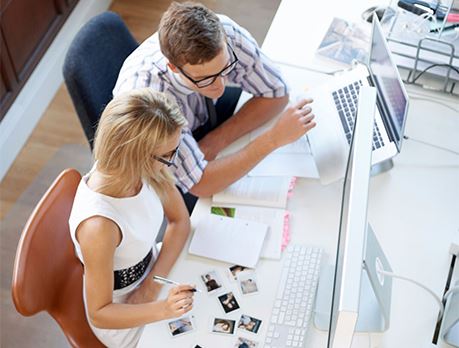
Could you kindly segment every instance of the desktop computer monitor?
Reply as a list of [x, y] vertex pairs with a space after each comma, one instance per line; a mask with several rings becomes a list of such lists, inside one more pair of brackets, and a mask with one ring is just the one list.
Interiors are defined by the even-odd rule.
[[317, 297], [314, 321], [317, 328], [329, 331], [327, 348], [345, 348], [351, 346], [353, 336], [355, 331], [382, 331], [388, 328], [390, 304], [391, 284], [391, 279], [378, 277], [378, 268], [389, 271], [390, 267], [367, 220], [367, 206], [371, 167], [372, 139], [376, 98], [376, 92], [374, 87], [362, 87], [360, 92], [358, 110], [348, 160], [344, 182], [336, 259], [335, 265], [324, 270], [320, 278]]

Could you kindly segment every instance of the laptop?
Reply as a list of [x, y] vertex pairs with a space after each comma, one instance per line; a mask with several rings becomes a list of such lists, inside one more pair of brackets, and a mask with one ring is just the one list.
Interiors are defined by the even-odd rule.
[[321, 183], [325, 185], [331, 183], [344, 177], [345, 170], [357, 107], [360, 86], [369, 85], [377, 88], [377, 103], [373, 136], [372, 165], [380, 163], [393, 157], [400, 152], [401, 148], [408, 109], [408, 96], [388, 46], [380, 24], [376, 16], [373, 16], [371, 43], [369, 58], [367, 64], [359, 64], [354, 68], [333, 79], [331, 83], [319, 87], [309, 94], [314, 100], [311, 106], [316, 117], [317, 126], [308, 133], [308, 138], [313, 156], [319, 173]]

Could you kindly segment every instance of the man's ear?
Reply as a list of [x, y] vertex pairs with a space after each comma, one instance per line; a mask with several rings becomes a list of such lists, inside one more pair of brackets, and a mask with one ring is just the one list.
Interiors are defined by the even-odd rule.
[[175, 73], [179, 73], [179, 71], [177, 67], [173, 64], [169, 62], [168, 61], [167, 65], [170, 70]]

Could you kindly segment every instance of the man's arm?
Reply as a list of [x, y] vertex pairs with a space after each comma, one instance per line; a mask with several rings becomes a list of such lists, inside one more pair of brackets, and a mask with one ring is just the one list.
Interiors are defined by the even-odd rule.
[[199, 143], [200, 149], [205, 155], [205, 160], [214, 160], [219, 152], [227, 146], [242, 136], [262, 125], [276, 116], [284, 109], [287, 104], [289, 99], [288, 95], [276, 98], [253, 97], [244, 104], [237, 113], [236, 113], [220, 126], [205, 136]]
[[216, 160], [209, 161], [199, 182], [190, 189], [191, 193], [199, 197], [203, 197], [210, 196], [222, 190], [243, 176], [272, 151], [297, 139], [315, 126], [315, 122], [312, 121], [314, 116], [311, 112], [311, 108], [305, 105], [312, 102], [310, 98], [309, 100], [303, 100], [295, 105], [288, 107], [274, 126], [274, 127], [259, 136], [240, 151], [233, 154]]

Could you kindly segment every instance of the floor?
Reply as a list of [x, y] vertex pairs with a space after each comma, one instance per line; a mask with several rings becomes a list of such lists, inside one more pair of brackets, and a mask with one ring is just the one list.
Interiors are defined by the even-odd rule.
[[[0, 185], [0, 217], [1, 283], [1, 313], [0, 317], [1, 347], [61, 347], [67, 345], [66, 341], [55, 324], [44, 314], [29, 318], [20, 317], [15, 311], [10, 298], [11, 273], [15, 252], [21, 229], [39, 197], [38, 193], [45, 189], [47, 184], [55, 177], [58, 164], [68, 163], [74, 152], [87, 156], [87, 143], [66, 88], [62, 85], [29, 139]], [[227, 15], [249, 30], [258, 42], [262, 43], [274, 15], [281, 0], [252, 0], [248, 1], [214, 0], [205, 0], [201, 2], [216, 12]], [[113, 0], [110, 10], [119, 13], [137, 40], [141, 42], [156, 30], [161, 15], [172, 1], [164, 0]]]

